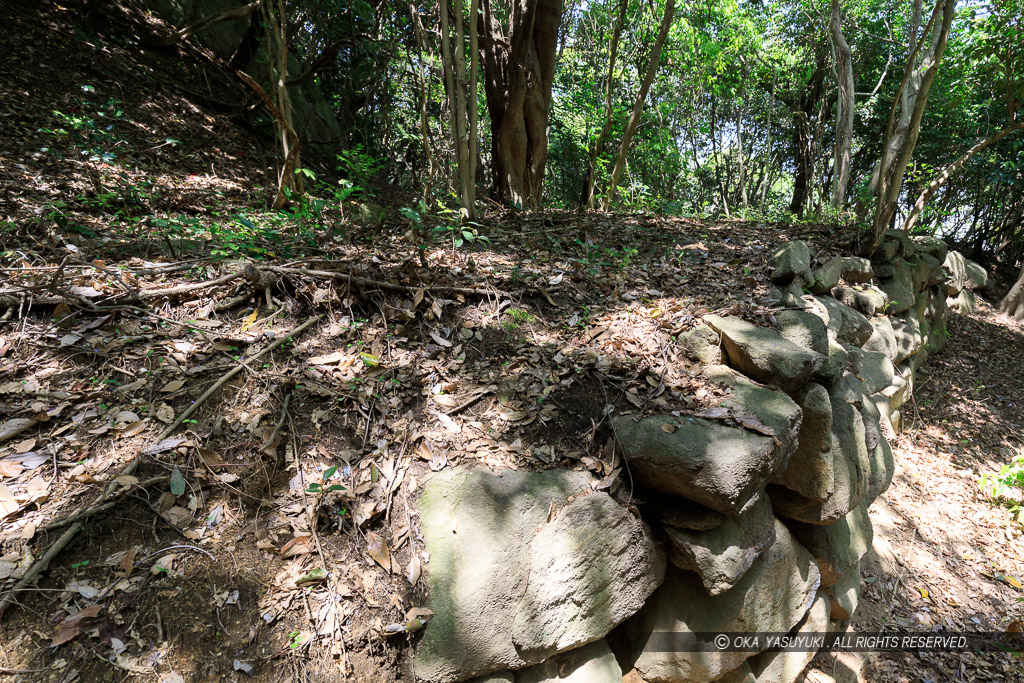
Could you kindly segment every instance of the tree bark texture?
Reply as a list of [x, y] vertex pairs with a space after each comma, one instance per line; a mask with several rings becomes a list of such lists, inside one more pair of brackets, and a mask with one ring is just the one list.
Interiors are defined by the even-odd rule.
[[838, 90], [834, 153], [832, 207], [837, 210], [842, 210], [845, 206], [850, 177], [851, 159], [851, 148], [854, 119], [854, 101], [855, 89], [851, 49], [842, 32], [841, 25], [841, 0], [831, 0], [830, 31], [834, 54], [835, 70]]
[[[872, 254], [882, 240], [884, 233], [890, 227], [896, 212], [906, 170], [916, 145], [922, 117], [931, 85], [935, 78], [944, 53], [956, 6], [956, 0], [938, 0], [931, 17], [920, 38], [916, 40], [921, 14], [921, 2], [917, 0], [911, 24], [911, 49], [904, 75], [891, 112], [881, 156], [871, 183], [876, 190], [876, 206], [868, 242], [861, 251]], [[927, 39], [927, 49], [918, 64], [917, 55]], [[897, 105], [899, 109], [899, 119], [895, 118]]]
[[495, 200], [508, 207], [536, 206], [541, 201], [548, 140], [548, 120], [563, 0], [509, 0], [511, 6], [498, 8], [496, 0], [482, 0], [479, 33], [484, 68], [486, 100], [491, 121], [492, 169]]

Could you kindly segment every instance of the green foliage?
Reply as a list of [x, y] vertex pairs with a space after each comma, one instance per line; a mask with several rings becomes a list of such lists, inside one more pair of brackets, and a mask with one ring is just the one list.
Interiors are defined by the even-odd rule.
[[983, 474], [980, 479], [979, 484], [980, 489], [991, 499], [1006, 506], [1011, 513], [1015, 515], [1018, 522], [1024, 524], [1024, 502], [1021, 502], [1021, 497], [1024, 493], [1024, 451], [1012, 457], [1011, 461], [1003, 466], [998, 474], [989, 479], [988, 475]]
[[[49, 152], [60, 158], [64, 158], [67, 152], [74, 151], [91, 162], [111, 163], [116, 157], [113, 149], [124, 142], [115, 132], [115, 123], [126, 118], [120, 101], [110, 97], [105, 103], [95, 106], [85, 100], [79, 99], [76, 106], [66, 112], [55, 110], [52, 113], [58, 124], [55, 128], [43, 128], [39, 131], [55, 137], [55, 146], [41, 148], [41, 152]], [[86, 93], [94, 92], [92, 86], [81, 86]]]
[[337, 155], [338, 164], [336, 169], [344, 176], [335, 192], [335, 200], [344, 201], [348, 199], [370, 199], [374, 194], [370, 188], [373, 176], [380, 171], [383, 165], [382, 160], [367, 153], [362, 144], [356, 144], [350, 149], [342, 152]]

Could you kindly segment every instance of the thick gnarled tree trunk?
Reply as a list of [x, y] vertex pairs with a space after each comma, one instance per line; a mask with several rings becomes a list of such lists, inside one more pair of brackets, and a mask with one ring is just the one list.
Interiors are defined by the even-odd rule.
[[[509, 207], [532, 207], [540, 202], [547, 154], [549, 110], [556, 58], [558, 33], [562, 10], [562, 0], [511, 0], [506, 12], [496, 6], [496, 0], [482, 0], [479, 33], [484, 67], [486, 99], [491, 121], [492, 139], [492, 168], [495, 200]], [[505, 27], [500, 19], [503, 15], [507, 17]]]
[[1010, 290], [1003, 299], [1000, 304], [999, 310], [1004, 313], [1017, 319], [1024, 319], [1024, 266], [1022, 266], [1018, 279]]
[[835, 65], [835, 74], [838, 88], [834, 154], [833, 185], [831, 204], [834, 209], [842, 210], [845, 206], [850, 177], [852, 136], [854, 120], [854, 81], [851, 49], [842, 32], [840, 0], [831, 0], [829, 25]]
[[910, 33], [910, 51], [903, 78], [891, 110], [881, 156], [872, 178], [870, 189], [877, 195], [871, 230], [861, 250], [866, 254], [873, 253], [894, 220], [906, 170], [916, 145], [929, 90], [935, 78], [944, 53], [956, 6], [956, 0], [938, 0], [928, 22], [918, 36], [922, 9], [920, 0], [915, 0]]

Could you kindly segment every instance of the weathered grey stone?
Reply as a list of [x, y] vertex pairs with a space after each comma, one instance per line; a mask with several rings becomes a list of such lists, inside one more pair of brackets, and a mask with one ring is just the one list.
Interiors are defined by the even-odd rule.
[[964, 288], [958, 295], [947, 299], [947, 309], [955, 312], [962, 313], [967, 313], [974, 312], [977, 306], [975, 294], [972, 290]]
[[499, 673], [494, 673], [471, 679], [468, 683], [515, 683], [515, 678], [513, 672], [501, 672]]
[[710, 531], [690, 531], [666, 526], [665, 531], [672, 545], [670, 556], [673, 563], [678, 567], [695, 571], [700, 577], [706, 590], [712, 595], [717, 595], [731, 589], [750, 568], [757, 557], [775, 542], [775, 520], [768, 496], [763, 492], [758, 494], [746, 511], [738, 517], [727, 517], [722, 525]]
[[774, 282], [789, 283], [800, 274], [807, 270], [810, 264], [810, 252], [808, 246], [803, 241], [797, 240], [780, 245], [773, 254], [770, 263], [772, 270], [771, 278]]
[[828, 338], [827, 329], [823, 320], [820, 316], [810, 312], [801, 310], [785, 310], [776, 314], [775, 319], [782, 337], [804, 348], [826, 356], [828, 352]]
[[831, 618], [842, 621], [846, 621], [851, 619], [858, 605], [861, 583], [860, 563], [858, 562], [847, 569], [839, 578], [834, 585], [825, 589], [831, 599]]
[[900, 243], [893, 241], [883, 241], [871, 256], [871, 261], [875, 264], [883, 264], [892, 260], [899, 255]]
[[349, 209], [350, 212], [349, 217], [354, 223], [366, 227], [379, 228], [383, 226], [385, 215], [384, 209], [380, 206], [371, 202], [359, 202]]
[[645, 510], [664, 525], [686, 530], [697, 531], [705, 531], [713, 529], [721, 525], [726, 516], [722, 513], [684, 498], [656, 493], [645, 496], [647, 500]]
[[912, 309], [903, 316], [891, 318], [897, 350], [896, 356], [892, 361], [897, 364], [917, 353], [924, 341], [921, 331], [920, 320], [916, 310]]
[[842, 303], [865, 315], [869, 318], [886, 305], [887, 298], [883, 291], [872, 285], [860, 287], [837, 287], [834, 291], [835, 298]]
[[704, 364], [717, 364], [722, 362], [724, 357], [722, 353], [720, 335], [706, 325], [700, 325], [680, 334], [678, 338], [680, 345], [690, 358]]
[[929, 286], [941, 283], [944, 279], [944, 272], [940, 261], [929, 255], [922, 253], [915, 256], [907, 261], [911, 269], [911, 278], [916, 292], [920, 292]]
[[821, 577], [809, 553], [794, 542], [786, 526], [775, 520], [776, 542], [758, 558], [733, 590], [711, 597], [692, 574], [670, 567], [664, 584], [651, 598], [640, 613], [626, 625], [626, 630], [634, 647], [635, 669], [648, 683], [705, 682], [714, 680], [739, 667], [749, 654], [742, 652], [684, 652], [682, 647], [673, 647], [673, 634], [683, 635], [696, 632], [787, 632], [801, 620], [814, 601]]
[[[430, 555], [428, 607], [435, 613], [415, 650], [416, 675], [427, 681], [450, 682], [538, 663], [556, 653], [597, 640], [637, 610], [661, 581], [666, 562], [641, 522], [606, 494], [590, 491], [589, 474], [565, 471], [526, 472], [508, 471], [499, 476], [482, 469], [453, 468], [434, 475], [426, 482], [418, 502], [423, 537]], [[551, 507], [560, 511], [549, 522]]]
[[704, 319], [712, 328], [720, 331], [730, 365], [747, 375], [763, 383], [777, 386], [785, 391], [791, 391], [805, 383], [812, 373], [824, 360], [821, 355], [803, 348], [784, 338], [774, 329], [756, 326], [739, 318], [708, 315]]
[[966, 285], [968, 280], [966, 260], [958, 251], [949, 251], [943, 263], [943, 266], [947, 273], [946, 283], [947, 287], [947, 296], [956, 296]]
[[735, 413], [744, 412], [752, 414], [764, 425], [772, 429], [782, 452], [782, 467], [796, 448], [801, 419], [801, 411], [798, 405], [786, 394], [755, 383], [729, 367], [720, 365], [706, 367], [705, 373], [714, 383], [728, 387], [732, 393], [721, 401], [721, 405], [732, 409]]
[[863, 383], [855, 371], [848, 371], [833, 385], [829, 392], [831, 397], [845, 402], [851, 404], [858, 404], [863, 394]]
[[[748, 662], [757, 683], [794, 683], [817, 653], [812, 650], [785, 650], [761, 653], [750, 658]], [[830, 598], [825, 592], [820, 590], [805, 617], [789, 632], [793, 635], [803, 635], [809, 638], [827, 631], [830, 617]]]
[[653, 416], [637, 422], [627, 415], [613, 418], [615, 430], [635, 482], [641, 486], [664, 493], [681, 496], [731, 516], [737, 515], [782, 465], [781, 453], [772, 438], [756, 434], [750, 431], [700, 419], [681, 419], [670, 416]]
[[803, 417], [798, 438], [798, 448], [790, 458], [787, 466], [776, 479], [776, 481], [808, 498], [820, 501], [826, 500], [834, 489], [834, 477], [830, 450], [832, 441], [832, 411], [829, 396], [825, 388], [819, 384], [809, 383], [796, 392], [793, 397], [802, 410]]
[[944, 260], [948, 251], [948, 247], [944, 241], [938, 238], [931, 236], [917, 236], [912, 238], [917, 246], [918, 252], [926, 253], [942, 263]]
[[872, 397], [864, 396], [860, 408], [865, 427], [865, 445], [869, 454], [869, 469], [862, 504], [866, 506], [871, 504], [876, 498], [890, 486], [895, 470], [895, 462], [890, 444], [887, 439], [891, 433], [894, 437], [894, 431], [891, 426], [889, 416], [891, 412], [887, 403], [885, 414], [880, 410], [876, 401]]
[[830, 338], [829, 343], [828, 354], [825, 361], [820, 370], [813, 374], [814, 380], [823, 384], [831, 385], [838, 381], [842, 376], [847, 365], [849, 354], [844, 345]]
[[863, 345], [863, 349], [867, 351], [873, 351], [883, 353], [894, 362], [898, 355], [898, 347], [894, 329], [891, 320], [887, 317], [882, 317], [874, 318], [869, 322], [872, 326], [872, 333], [867, 342]]
[[517, 683], [622, 683], [622, 671], [613, 653], [604, 639], [558, 655], [540, 664], [517, 672], [515, 679]]
[[874, 272], [871, 263], [868, 259], [861, 257], [847, 256], [841, 258], [842, 264], [842, 279], [849, 284], [858, 284], [870, 282], [874, 276]]
[[882, 394], [888, 397], [891, 409], [896, 410], [908, 400], [913, 393], [914, 379], [914, 368], [909, 364], [903, 363], [898, 365], [894, 366], [895, 372], [893, 380], [889, 387], [881, 391]]
[[810, 285], [811, 292], [815, 294], [823, 294], [828, 292], [838, 285], [843, 271], [843, 260], [840, 258], [833, 258], [825, 264], [812, 272], [812, 281]]
[[965, 276], [967, 288], [981, 290], [986, 289], [988, 285], [988, 273], [980, 264], [965, 258]]
[[903, 231], [895, 230], [888, 230], [884, 236], [884, 240], [897, 242], [899, 246], [897, 255], [908, 258], [916, 254], [917, 248], [916, 244], [909, 234]]
[[540, 653], [547, 656], [573, 648], [603, 635], [637, 611], [646, 599], [661, 582], [665, 568], [665, 559], [640, 521], [609, 496], [591, 494], [573, 500], [560, 510], [534, 537], [529, 546], [528, 585], [517, 607], [512, 627], [512, 638], [520, 653]]
[[[914, 305], [916, 300], [914, 283], [910, 266], [904, 259], [897, 259], [890, 264], [891, 274], [876, 267], [876, 273], [880, 273], [878, 286], [886, 295], [889, 302], [884, 312], [889, 315], [897, 314], [909, 309]], [[886, 275], [881, 275], [880, 272], [886, 272]]]
[[873, 540], [873, 529], [867, 510], [867, 504], [859, 504], [848, 514], [833, 524], [827, 525], [807, 524], [795, 521], [788, 523], [788, 527], [796, 541], [813, 556], [821, 574], [821, 587], [829, 587], [838, 582], [842, 574], [857, 563], [870, 548]]
[[870, 323], [864, 315], [829, 296], [815, 297], [824, 306], [828, 313], [827, 327], [837, 341], [844, 342], [858, 347], [864, 344], [870, 337], [872, 330]]
[[894, 440], [896, 437], [896, 433], [891, 421], [891, 417], [892, 409], [890, 405], [888, 397], [881, 393], [876, 393], [869, 397], [874, 404], [879, 414], [879, 424], [881, 433], [884, 438], [888, 440]]
[[862, 354], [858, 376], [862, 381], [864, 394], [874, 394], [891, 385], [895, 370], [891, 360], [884, 352], [865, 350]]
[[831, 396], [832, 419], [832, 438], [830, 450], [834, 479], [833, 492], [824, 502], [805, 497], [787, 488], [774, 485], [767, 487], [776, 515], [812, 524], [829, 525], [844, 517], [861, 502], [867, 486], [870, 463], [866, 446], [863, 420], [860, 414], [852, 405], [835, 396]]
[[[715, 683], [758, 683], [747, 661], [744, 661], [739, 667], [721, 677], [716, 679]], [[624, 681], [623, 683], [628, 683]]]

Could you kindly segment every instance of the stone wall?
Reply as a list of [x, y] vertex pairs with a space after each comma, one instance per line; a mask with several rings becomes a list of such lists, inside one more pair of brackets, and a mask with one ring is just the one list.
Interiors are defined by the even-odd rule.
[[823, 632], [841, 625], [856, 611], [861, 582], [860, 561], [873, 542], [868, 507], [890, 484], [895, 468], [890, 444], [922, 363], [945, 343], [947, 307], [965, 311], [975, 305], [971, 288], [985, 286], [985, 272], [935, 238], [890, 233], [872, 260], [842, 256], [817, 265], [804, 242], [788, 242], [772, 256], [772, 316], [755, 324], [737, 317], [710, 316], [679, 340], [723, 393], [720, 399], [694, 414], [617, 415], [612, 422], [640, 503], [639, 510], [622, 504], [587, 473], [564, 471], [490, 473], [484, 470], [454, 469], [432, 477], [419, 500], [422, 533], [429, 555], [430, 621], [416, 645], [415, 676], [424, 681], [604, 682], [657, 683], [720, 681], [788, 682], [796, 680], [814, 652], [689, 652], [682, 646], [688, 634], [706, 632]]

